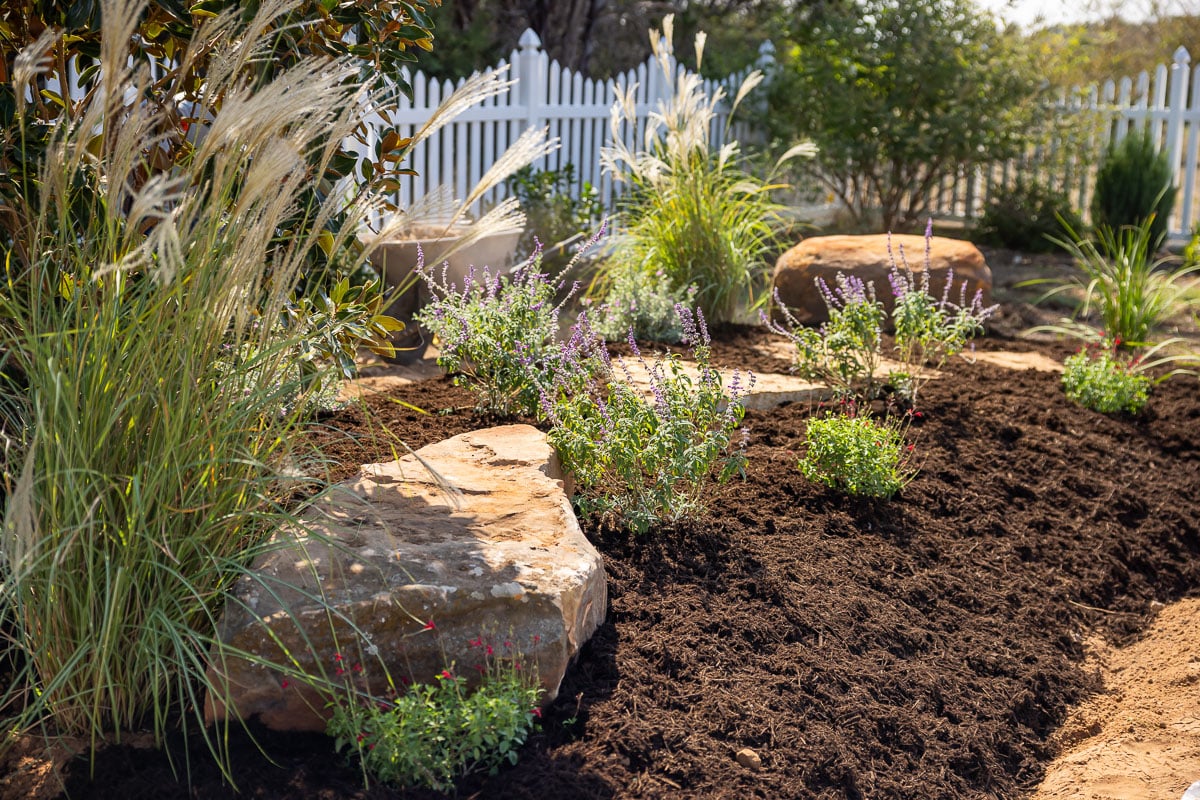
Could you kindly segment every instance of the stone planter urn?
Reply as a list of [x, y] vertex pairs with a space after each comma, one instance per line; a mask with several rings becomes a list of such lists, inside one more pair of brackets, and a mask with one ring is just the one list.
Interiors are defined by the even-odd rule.
[[472, 266], [481, 272], [485, 266], [493, 271], [510, 269], [513, 265], [521, 230], [486, 234], [476, 241], [456, 249], [465, 231], [434, 226], [412, 229], [410, 237], [382, 242], [369, 255], [369, 262], [384, 281], [385, 291], [403, 288], [385, 312], [405, 323], [405, 329], [392, 336], [392, 345], [397, 348], [395, 356], [387, 360], [404, 364], [414, 362], [422, 358], [429, 344], [430, 334], [415, 322], [413, 315], [431, 300], [429, 287], [414, 273], [420, 253], [424, 255], [424, 263], [433, 266], [439, 281], [444, 267], [447, 281], [462, 289]]

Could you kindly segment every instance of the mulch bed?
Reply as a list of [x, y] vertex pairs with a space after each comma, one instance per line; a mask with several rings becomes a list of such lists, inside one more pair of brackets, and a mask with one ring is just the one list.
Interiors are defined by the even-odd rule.
[[[462, 784], [461, 798], [1015, 798], [1035, 787], [1051, 753], [1048, 738], [1072, 704], [1097, 688], [1097, 677], [1084, 668], [1082, 640], [1096, 630], [1117, 641], [1138, 635], [1156, 606], [1200, 591], [1200, 386], [1190, 377], [1158, 386], [1143, 417], [1102, 416], [1068, 404], [1054, 375], [959, 362], [950, 377], [925, 387], [911, 436], [921, 471], [894, 501], [874, 502], [845, 497], [806, 482], [795, 468], [810, 407], [797, 404], [745, 416], [750, 438], [748, 478], [712, 490], [709, 516], [636, 538], [586, 519], [583, 527], [605, 557], [611, 600], [607, 619], [575, 664], [516, 767]], [[434, 794], [362, 788], [360, 772], [333, 754], [329, 738], [259, 733], [272, 765], [245, 741], [234, 741], [236, 779], [245, 796], [259, 798], [422, 798]], [[69, 795], [78, 798], [224, 798], [232, 792], [193, 744], [190, 789], [173, 775], [164, 756], [153, 751], [111, 746], [96, 759], [94, 776], [83, 761], [69, 769]], [[464, 409], [471, 397], [443, 378], [368, 402], [376, 420], [413, 448], [492, 422]], [[345, 474], [361, 463], [391, 458], [391, 444], [371, 441], [361, 408], [327, 419]], [[725, 329], [714, 347], [717, 362], [760, 369], [784, 366], [747, 348], [767, 334], [755, 329]], [[762, 771], [746, 769], [733, 756], [747, 746], [762, 756]], [[1031, 344], [990, 336], [981, 348], [1031, 349]], [[1036, 345], [1059, 359], [1070, 350], [1061, 344]], [[418, 414], [396, 399], [436, 412]]]

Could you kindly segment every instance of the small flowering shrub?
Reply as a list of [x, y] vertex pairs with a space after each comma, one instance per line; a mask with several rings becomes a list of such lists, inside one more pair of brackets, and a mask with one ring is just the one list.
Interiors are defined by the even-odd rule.
[[1068, 399], [1089, 409], [1103, 413], [1113, 413], [1124, 411], [1133, 414], [1140, 412], [1148, 401], [1151, 379], [1138, 372], [1138, 366], [1132, 362], [1122, 362], [1109, 349], [1093, 354], [1082, 348], [1077, 354], [1066, 359], [1062, 381]]
[[930, 241], [932, 237], [932, 222], [926, 228], [925, 268], [921, 273], [920, 281], [901, 253], [902, 268], [896, 266], [892, 255], [893, 270], [888, 275], [895, 300], [892, 316], [896, 358], [910, 368], [907, 376], [911, 382], [910, 401], [915, 400], [916, 390], [928, 377], [926, 370], [941, 369], [948, 359], [962, 352], [974, 337], [984, 332], [983, 322], [994, 313], [998, 306], [982, 307], [982, 292], [977, 292], [968, 303], [966, 296], [967, 282], [961, 283], [957, 305], [949, 300], [954, 280], [953, 270], [949, 270], [941, 298], [936, 300], [930, 291]]
[[913, 446], [905, 444], [905, 425], [894, 420], [876, 422], [868, 416], [856, 415], [851, 404], [851, 412], [810, 418], [806, 426], [807, 452], [798, 467], [807, 479], [854, 495], [887, 498], [899, 491], [912, 477], [907, 462]]
[[[606, 386], [593, 386], [590, 392], [574, 394], [559, 392], [557, 402], [545, 399], [552, 425], [549, 436], [562, 461], [582, 487], [596, 496], [576, 501], [585, 513], [593, 510], [613, 514], [635, 532], [644, 533], [655, 521], [680, 519], [703, 511], [704, 489], [714, 468], [721, 483], [741, 471], [745, 463], [744, 440], [735, 446], [732, 438], [744, 415], [743, 398], [751, 386], [743, 388], [740, 375], [735, 373], [726, 391], [719, 372], [710, 365], [710, 340], [701, 314], [694, 315], [681, 305], [676, 308], [683, 331], [683, 341], [692, 346], [698, 374], [688, 374], [678, 356], [663, 356], [651, 363], [642, 358], [632, 335], [629, 339], [636, 367], [619, 360], [620, 376]], [[648, 375], [650, 398], [634, 380], [635, 367]]]
[[817, 281], [829, 310], [829, 320], [818, 329], [801, 326], [776, 296], [776, 303], [788, 325], [766, 323], [774, 330], [790, 339], [797, 348], [796, 371], [801, 377], [828, 385], [839, 397], [858, 396], [869, 398], [878, 395], [879, 383], [877, 372], [882, 361], [882, 325], [886, 317], [883, 304], [876, 299], [874, 286], [857, 278], [840, 273], [836, 277], [836, 288], [832, 289], [823, 281]]
[[539, 387], [554, 385], [566, 392], [583, 391], [593, 373], [605, 363], [596, 350], [603, 345], [592, 338], [575, 335], [564, 343], [558, 338], [560, 312], [573, 293], [556, 305], [554, 299], [557, 286], [540, 269], [539, 254], [506, 275], [485, 269], [478, 281], [473, 270], [462, 288], [448, 282], [444, 271], [439, 281], [426, 268], [418, 270], [435, 297], [415, 318], [440, 340], [439, 366], [456, 375], [456, 381], [465, 383], [476, 395], [479, 410], [502, 416], [537, 416], [541, 409]]
[[641, 270], [630, 269], [619, 272], [600, 309], [600, 317], [594, 329], [606, 341], [621, 341], [632, 331], [636, 339], [676, 344], [683, 338], [683, 329], [675, 309], [677, 304], [693, 305], [697, 289], [692, 285], [681, 291], [671, 290], [666, 274], [660, 272], [650, 274]]
[[466, 678], [446, 668], [430, 682], [411, 685], [405, 693], [393, 699], [374, 698], [358, 690], [350, 676], [362, 671], [358, 664], [352, 672], [339, 666], [338, 674], [347, 678], [347, 692], [333, 704], [333, 713], [326, 732], [335, 739], [337, 751], [348, 750], [358, 756], [367, 779], [399, 787], [425, 787], [444, 792], [453, 791], [455, 780], [479, 771], [495, 774], [503, 763], [516, 764], [519, 751], [541, 714], [538, 704], [541, 692], [535, 670], [521, 669], [519, 657], [498, 658], [482, 638], [471, 643], [486, 649], [486, 658], [479, 668], [483, 679], [475, 690], [468, 690]]

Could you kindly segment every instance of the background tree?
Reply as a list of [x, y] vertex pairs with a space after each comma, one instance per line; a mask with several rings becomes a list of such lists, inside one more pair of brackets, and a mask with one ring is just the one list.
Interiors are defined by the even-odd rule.
[[820, 146], [813, 175], [842, 201], [860, 227], [903, 228], [922, 218], [928, 209], [931, 190], [940, 179], [976, 164], [1009, 157], [1020, 151], [1033, 131], [1041, 81], [1032, 62], [1025, 59], [1017, 37], [998, 30], [994, 19], [965, 0], [853, 0], [816, 7], [793, 32], [790, 44], [780, 48], [780, 64], [770, 85], [770, 111], [765, 121], [773, 136], [785, 144], [806, 137]]
[[[535, 30], [549, 55], [563, 65], [596, 77], [608, 77], [644, 62], [651, 52], [647, 32], [667, 14], [676, 14], [676, 29], [687, 42], [697, 30], [706, 30], [710, 37], [705, 59], [707, 74], [724, 76], [755, 61], [760, 43], [777, 31], [781, 21], [823, 1], [816, 0], [448, 0], [430, 15], [438, 35], [436, 51], [431, 58], [422, 57], [422, 69], [440, 77], [460, 77], [474, 70], [491, 65], [517, 47], [518, 39], [527, 27]], [[691, 52], [679, 53], [684, 63], [695, 63]]]

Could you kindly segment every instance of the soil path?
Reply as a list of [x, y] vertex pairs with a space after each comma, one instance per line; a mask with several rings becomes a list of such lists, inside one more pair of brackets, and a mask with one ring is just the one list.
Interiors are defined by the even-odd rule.
[[1090, 644], [1104, 678], [1105, 691], [1089, 699], [1075, 710], [1056, 737], [1067, 751], [1051, 764], [1035, 800], [1178, 800], [1192, 783], [1200, 779], [1200, 599], [1189, 599], [1165, 607], [1142, 639], [1127, 647], [1115, 650], [1099, 639]]

